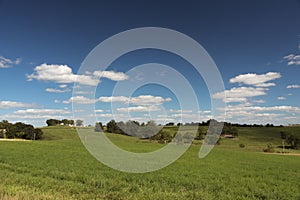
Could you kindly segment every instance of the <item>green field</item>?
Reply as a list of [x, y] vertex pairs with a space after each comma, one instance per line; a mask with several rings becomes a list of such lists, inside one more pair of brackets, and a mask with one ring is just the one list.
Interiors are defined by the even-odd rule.
[[[116, 171], [100, 163], [89, 154], [82, 144], [75, 129], [58, 126], [59, 127], [43, 128], [44, 139], [40, 141], [20, 142], [0, 141], [0, 199], [290, 199], [300, 199], [300, 156], [263, 154], [262, 149], [270, 142], [276, 146], [281, 145], [279, 130], [300, 134], [300, 128], [292, 127], [248, 128], [239, 128], [239, 140], [223, 139], [205, 159], [197, 158], [201, 143], [197, 140], [181, 158], [169, 166], [158, 171], [142, 174], [133, 174]], [[111, 141], [124, 149], [135, 152], [146, 152], [161, 148], [163, 144], [121, 135], [107, 134]], [[286, 150], [292, 153], [300, 153], [300, 151], [292, 150]], [[244, 149], [239, 147], [240, 143], [245, 145]], [[278, 147], [275, 151], [281, 151]]]

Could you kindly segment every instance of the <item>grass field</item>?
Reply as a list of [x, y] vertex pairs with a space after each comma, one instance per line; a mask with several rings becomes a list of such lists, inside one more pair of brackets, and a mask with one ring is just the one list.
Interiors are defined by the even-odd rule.
[[[277, 127], [271, 128], [239, 128], [239, 140], [222, 139], [220, 144], [204, 159], [198, 159], [198, 153], [200, 146], [199, 142], [195, 143], [179, 160], [167, 167], [158, 171], [142, 174], [133, 174], [116, 171], [100, 163], [89, 154], [80, 141], [75, 129], [66, 127], [43, 128], [44, 136], [43, 141], [24, 142], [20, 141], [16, 142], [0, 141], [0, 199], [140, 199], [290, 199], [300, 199], [300, 156], [272, 155], [262, 153], [262, 149], [270, 142], [276, 146], [282, 144], [279, 135], [280, 130], [300, 134], [300, 128], [288, 127], [281, 128]], [[164, 146], [155, 142], [151, 142], [121, 135], [107, 134], [113, 143], [126, 150], [137, 152], [153, 151]], [[245, 144], [245, 148], [238, 147], [241, 143]], [[287, 150], [293, 153], [300, 153], [300, 151]]]

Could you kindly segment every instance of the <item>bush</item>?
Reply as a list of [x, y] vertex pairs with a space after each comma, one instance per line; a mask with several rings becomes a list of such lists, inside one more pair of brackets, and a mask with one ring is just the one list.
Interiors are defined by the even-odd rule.
[[274, 147], [272, 143], [269, 143], [266, 148], [263, 149], [264, 152], [273, 153], [275, 152]]
[[96, 122], [94, 131], [97, 132], [103, 132], [103, 126], [101, 122]]
[[241, 148], [245, 148], [245, 144], [241, 144], [243, 143], [239, 144], [240, 149]]

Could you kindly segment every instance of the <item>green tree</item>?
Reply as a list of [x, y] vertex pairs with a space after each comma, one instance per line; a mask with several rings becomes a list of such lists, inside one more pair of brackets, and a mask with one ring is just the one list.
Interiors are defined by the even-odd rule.
[[103, 132], [103, 126], [101, 122], [96, 122], [94, 131], [97, 132]]
[[60, 124], [60, 120], [54, 119], [50, 119], [46, 120], [47, 125], [50, 126], [55, 126]]
[[106, 126], [107, 126], [107, 131], [111, 133], [123, 134], [124, 133], [120, 128], [120, 127], [124, 127], [125, 126], [123, 122], [120, 122], [116, 123], [115, 120], [112, 120], [108, 122]]
[[77, 121], [76, 119], [76, 126], [80, 127], [83, 126], [83, 120], [78, 119]]
[[43, 133], [40, 129], [35, 129], [32, 125], [23, 123], [22, 122], [18, 122], [14, 124], [9, 128], [9, 129], [7, 133], [7, 137], [10, 138], [19, 138], [31, 140], [36, 140], [41, 139], [41, 137]]
[[286, 138], [288, 144], [290, 144], [291, 148], [297, 148], [300, 143], [300, 138], [297, 136], [293, 134], [291, 134], [287, 136], [287, 140]]
[[203, 140], [205, 137], [204, 131], [203, 131], [202, 127], [198, 126], [198, 127], [195, 139], [198, 140]]

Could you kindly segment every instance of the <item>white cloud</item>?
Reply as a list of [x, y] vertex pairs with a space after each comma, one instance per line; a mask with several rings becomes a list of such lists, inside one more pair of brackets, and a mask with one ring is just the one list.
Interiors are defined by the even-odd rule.
[[61, 88], [65, 88], [69, 85], [66, 84], [62, 84], [58, 86]]
[[55, 98], [54, 103], [60, 103], [60, 100], [56, 99]]
[[62, 93], [69, 92], [72, 90], [68, 89], [62, 89], [64, 90], [51, 88], [46, 88], [45, 90], [46, 92], [57, 93]]
[[118, 81], [127, 80], [129, 77], [127, 75], [122, 72], [108, 71], [95, 71], [94, 70], [93, 75], [99, 78], [106, 78], [114, 81]]
[[76, 90], [75, 92], [74, 90], [74, 94], [91, 94], [93, 92], [91, 91], [80, 91]]
[[252, 100], [253, 103], [265, 103], [265, 100]]
[[116, 114], [108, 113], [104, 113], [102, 114], [97, 114], [97, 117], [108, 118], [115, 119], [117, 118], [116, 122], [117, 121], [122, 121], [123, 118], [124, 120], [125, 121], [130, 120], [126, 118], [129, 118], [125, 116], [127, 115], [121, 114]]
[[108, 103], [111, 102], [128, 102], [129, 98], [128, 100], [128, 97], [122, 96], [111, 96], [109, 97], [101, 97], [98, 99], [102, 102]]
[[81, 84], [94, 86], [98, 84], [99, 80], [94, 77], [89, 76], [85, 75], [77, 75], [73, 74], [72, 70], [69, 66], [65, 65], [58, 65], [52, 64], [54, 65], [49, 65], [44, 63], [44, 64], [35, 67], [34, 71], [36, 71], [32, 74], [27, 76], [28, 80], [30, 81], [34, 79], [36, 79], [42, 81], [51, 81], [59, 83], [72, 83], [76, 81]]
[[3, 109], [13, 108], [24, 107], [29, 107], [33, 105], [29, 104], [20, 102], [8, 101], [0, 101], [0, 108]]
[[68, 114], [72, 113], [68, 110], [58, 109], [27, 109], [25, 110], [18, 110], [14, 112], [14, 114], [29, 115], [46, 115], [63, 114]]
[[72, 68], [67, 65], [47, 64], [45, 63], [38, 66], [36, 66], [34, 70], [35, 72], [30, 75], [26, 75], [29, 81], [36, 79], [42, 81], [52, 81], [58, 83], [62, 83], [61, 88], [65, 88], [66, 87], [65, 83], [70, 83], [77, 82], [80, 84], [94, 86], [98, 85], [100, 83], [99, 78], [101, 76], [108, 79], [116, 81], [119, 81], [128, 79], [127, 75], [121, 72], [107, 71], [96, 71], [92, 74], [89, 73], [84, 75], [77, 75], [72, 72]]
[[269, 72], [265, 74], [253, 74], [255, 73], [242, 74], [230, 79], [230, 83], [238, 83], [242, 84], [251, 85], [258, 87], [266, 87], [275, 86], [275, 83], [266, 83], [269, 81], [277, 79], [281, 77], [281, 74], [277, 72]]
[[276, 99], [281, 100], [286, 100], [286, 98], [281, 96], [280, 96]]
[[224, 97], [224, 93], [225, 91], [225, 99], [222, 100], [225, 102], [246, 102], [248, 97], [253, 97], [257, 96], [266, 95], [266, 88], [262, 88], [246, 87], [237, 87], [239, 88], [234, 87], [229, 90], [226, 90], [222, 92], [216, 93], [211, 96], [216, 99], [221, 99]]
[[104, 110], [98, 109], [93, 112], [97, 113], [100, 112], [104, 112]]
[[160, 110], [160, 108], [156, 106], [135, 106], [135, 107], [119, 108], [117, 108], [117, 111], [120, 112], [147, 112], [156, 111]]
[[290, 54], [288, 55], [283, 57], [283, 59], [288, 61], [288, 65], [300, 65], [300, 55]]
[[63, 103], [67, 104], [69, 103], [73, 103], [71, 102], [78, 104], [93, 104], [97, 102], [99, 100], [95, 99], [90, 99], [83, 96], [76, 96], [72, 97], [68, 100], [63, 101]]
[[129, 98], [124, 96], [117, 96], [105, 97], [101, 97], [98, 99], [102, 102], [107, 102], [105, 103], [112, 102], [119, 102], [128, 103], [136, 105], [159, 105], [165, 102], [167, 102], [171, 101], [171, 98], [164, 98], [160, 96], [145, 95], [141, 95], [137, 97], [133, 97]]
[[144, 95], [140, 95], [142, 96], [134, 97], [130, 98], [129, 103], [137, 105], [159, 105], [165, 102], [167, 102], [171, 101], [171, 98], [164, 98], [160, 96]]
[[245, 104], [240, 104], [238, 105], [230, 105], [226, 106], [226, 112], [232, 112], [243, 111], [247, 111], [245, 112], [252, 114], [250, 113], [251, 111], [258, 112], [277, 111], [280, 112], [295, 112], [300, 113], [300, 107], [288, 106], [287, 105], [281, 106], [273, 106], [269, 107], [259, 106], [245, 106]]
[[287, 88], [290, 89], [296, 89], [300, 88], [300, 85], [294, 84], [292, 85], [288, 85]]
[[17, 65], [20, 64], [21, 61], [18, 57], [15, 61], [10, 59], [9, 59], [2, 56], [0, 56], [0, 68], [9, 68], [13, 66], [13, 65]]
[[174, 113], [192, 113], [192, 110], [176, 110], [170, 109], [169, 112]]

